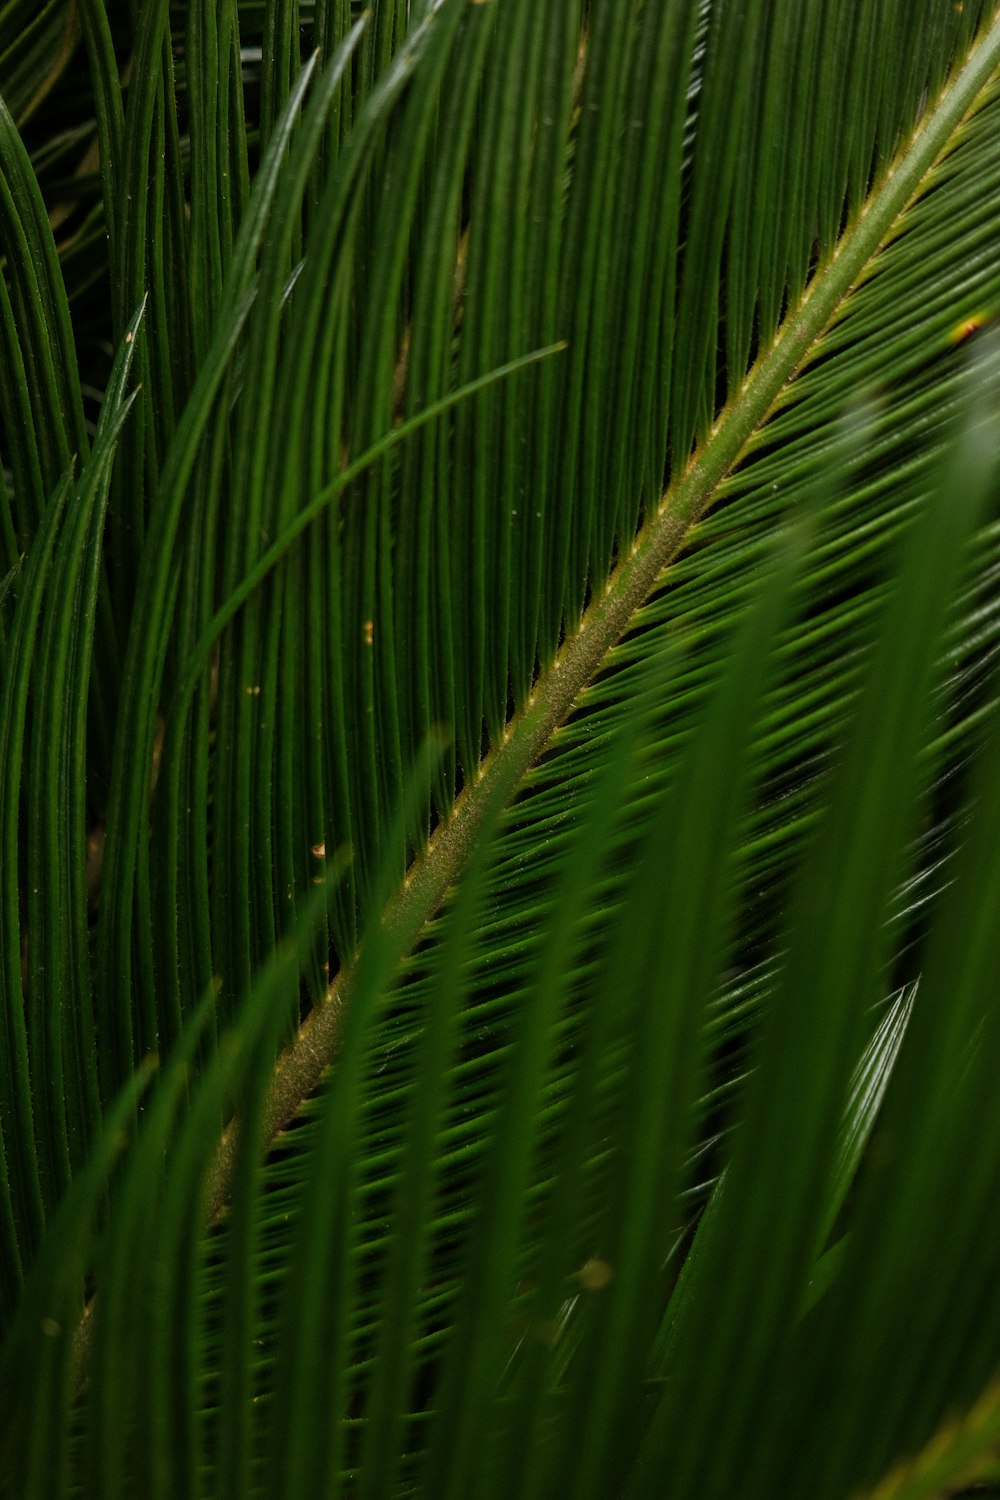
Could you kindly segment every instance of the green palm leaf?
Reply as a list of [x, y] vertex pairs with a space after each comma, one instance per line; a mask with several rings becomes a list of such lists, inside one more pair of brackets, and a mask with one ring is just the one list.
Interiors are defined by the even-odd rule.
[[[0, 130], [2, 550], [0, 1233], [0, 1481], [11, 1495], [674, 1496], [919, 1496], [989, 1479], [996, 1438], [997, 942], [998, 353], [988, 328], [1000, 303], [1000, 18], [993, 4], [765, 0], [750, 13], [726, 0], [384, 1], [121, 7], [54, 5], [5, 68]], [[100, 159], [68, 186], [58, 166], [90, 141]]]

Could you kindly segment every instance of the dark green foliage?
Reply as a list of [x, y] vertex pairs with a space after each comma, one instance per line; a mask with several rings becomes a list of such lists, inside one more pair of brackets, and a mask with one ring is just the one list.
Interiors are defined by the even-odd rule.
[[377, 0], [12, 3], [0, 7], [0, 1133], [0, 1493], [18, 1497], [421, 1496], [428, 1500], [693, 1500], [919, 1500], [997, 1481], [1000, 1403], [999, 839], [1000, 431], [1000, 12], [990, 3], [829, 0]]

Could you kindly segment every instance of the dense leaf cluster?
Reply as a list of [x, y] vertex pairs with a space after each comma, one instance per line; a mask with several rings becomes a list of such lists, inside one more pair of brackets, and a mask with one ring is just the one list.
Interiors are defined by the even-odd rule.
[[549, 0], [186, 0], [5, 0], [0, 17], [0, 1490], [18, 1497], [314, 1496], [572, 1500], [654, 1497], [920, 1500], [1000, 1478], [999, 1112], [1000, 760], [996, 665], [1000, 641], [1000, 347], [1000, 16], [994, 0]]

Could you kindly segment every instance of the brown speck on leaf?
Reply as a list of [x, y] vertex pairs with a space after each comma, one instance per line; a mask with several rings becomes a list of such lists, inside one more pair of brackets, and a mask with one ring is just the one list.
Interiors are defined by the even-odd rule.
[[159, 771], [165, 733], [165, 717], [161, 714], [157, 716], [150, 777], [150, 793], [155, 792]]
[[363, 622], [362, 628], [364, 644], [370, 647], [374, 645], [374, 621], [369, 619]]
[[394, 374], [393, 387], [393, 400], [394, 424], [402, 419], [404, 398], [410, 346], [410, 328], [408, 324], [403, 333], [400, 349]]
[[245, 691], [248, 696], [259, 696], [261, 692], [261, 686], [259, 683], [254, 685], [250, 685], [246, 687]]
[[96, 910], [103, 860], [106, 832], [104, 826], [100, 825], [91, 830], [87, 837], [85, 877], [88, 900], [88, 907], [91, 913]]
[[460, 238], [457, 251], [453, 295], [453, 317], [456, 328], [461, 321], [462, 315], [462, 305], [465, 289], [465, 281], [469, 231], [466, 227]]
[[320, 842], [311, 846], [311, 852], [314, 857], [319, 858], [324, 858], [326, 854], [325, 842]]

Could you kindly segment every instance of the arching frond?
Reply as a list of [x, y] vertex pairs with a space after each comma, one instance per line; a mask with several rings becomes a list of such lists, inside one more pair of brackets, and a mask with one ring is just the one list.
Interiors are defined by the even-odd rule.
[[563, 1497], [915, 1497], [989, 1478], [1000, 1348], [996, 1279], [997, 1110], [999, 517], [1000, 17], [993, 2], [584, 0], [380, 0], [123, 6], [64, 0], [6, 47], [22, 5], [0, 6], [0, 446], [3, 452], [0, 718], [0, 1486], [13, 1495]]

